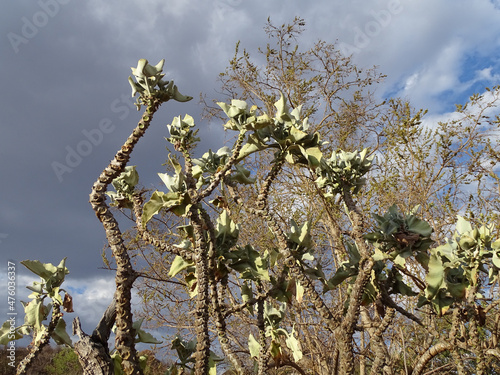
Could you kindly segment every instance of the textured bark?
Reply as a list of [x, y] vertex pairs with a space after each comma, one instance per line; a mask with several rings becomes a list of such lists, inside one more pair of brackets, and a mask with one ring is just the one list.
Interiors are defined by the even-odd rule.
[[425, 352], [423, 354], [418, 360], [413, 370], [412, 375], [418, 375], [422, 374], [425, 367], [428, 363], [433, 358], [437, 355], [447, 350], [452, 350], [454, 346], [452, 343], [444, 342], [440, 342], [430, 348]]
[[114, 375], [114, 370], [113, 364], [107, 345], [107, 339], [105, 345], [99, 340], [102, 338], [93, 337], [87, 335], [82, 331], [79, 318], [78, 317], [73, 320], [73, 334], [79, 336], [80, 340], [75, 344], [74, 349], [79, 359], [80, 364], [82, 367], [84, 375]]
[[206, 232], [208, 236], [208, 262], [209, 290], [212, 309], [219, 342], [224, 353], [231, 363], [234, 368], [234, 371], [239, 375], [243, 375], [245, 372], [242, 364], [240, 360], [231, 348], [228, 336], [225, 318], [223, 308], [224, 304], [224, 300], [222, 292], [218, 287], [217, 280], [215, 279], [216, 261], [216, 235], [214, 225], [205, 209], [200, 210], [202, 220], [206, 228]]
[[369, 256], [369, 251], [363, 236], [365, 228], [365, 224], [362, 216], [353, 200], [349, 187], [345, 187], [343, 194], [343, 199], [347, 207], [349, 216], [352, 224], [352, 235], [361, 256], [357, 275], [349, 296], [348, 307], [337, 336], [339, 342], [340, 362], [340, 372], [347, 375], [354, 374], [354, 356], [353, 337], [358, 318], [364, 290], [370, 278], [374, 263], [373, 259]]
[[162, 103], [159, 99], [151, 97], [146, 99], [147, 103], [147, 108], [138, 124], [114, 158], [104, 170], [94, 184], [90, 196], [90, 202], [96, 215], [103, 225], [109, 245], [116, 260], [117, 270], [115, 278], [116, 286], [116, 348], [122, 359], [122, 364], [125, 374], [141, 374], [134, 342], [135, 333], [132, 326], [131, 297], [131, 288], [137, 276], [132, 266], [117, 222], [106, 203], [105, 193], [109, 184], [123, 172], [129, 160], [134, 147], [150, 125], [153, 115]]
[[267, 363], [269, 359], [269, 354], [266, 349], [267, 347], [265, 332], [264, 311], [264, 301], [259, 301], [257, 305], [257, 326], [259, 330], [259, 335], [258, 340], [260, 347], [258, 361], [258, 375], [265, 375], [267, 367]]
[[[390, 357], [387, 347], [384, 341], [383, 334], [384, 332], [392, 322], [395, 314], [395, 310], [391, 308], [387, 308], [386, 314], [376, 329], [372, 329], [370, 335], [371, 336], [370, 345], [372, 347], [375, 354], [375, 358], [372, 365], [370, 375], [377, 375], [381, 373], [393, 373], [390, 369]], [[363, 311], [362, 313], [362, 318], [364, 316]], [[388, 372], [384, 369], [389, 369]]]
[[109, 353], [108, 342], [112, 328], [115, 322], [116, 314], [116, 300], [114, 296], [112, 301], [106, 310], [90, 337], [82, 331], [79, 318], [75, 318], [73, 322], [73, 335], [78, 335], [81, 339], [75, 344], [74, 348], [85, 375], [114, 375], [114, 370], [113, 363]]
[[195, 326], [197, 339], [197, 343], [195, 356], [196, 360], [195, 365], [195, 375], [204, 375], [208, 374], [209, 366], [210, 342], [208, 325], [209, 321], [209, 308], [210, 304], [209, 293], [208, 261], [207, 246], [203, 222], [199, 215], [197, 206], [192, 206], [189, 213], [190, 218], [194, 229], [196, 245], [195, 246], [195, 258], [194, 256], [197, 280], [197, 296], [195, 314]]

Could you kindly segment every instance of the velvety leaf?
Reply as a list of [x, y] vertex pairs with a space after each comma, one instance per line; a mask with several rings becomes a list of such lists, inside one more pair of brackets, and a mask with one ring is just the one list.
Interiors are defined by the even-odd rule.
[[444, 315], [449, 309], [453, 303], [453, 298], [446, 296], [445, 292], [442, 289], [431, 301], [432, 304], [440, 316]]
[[177, 351], [180, 362], [184, 365], [190, 362], [194, 362], [192, 355], [196, 349], [196, 340], [185, 341], [184, 339], [178, 336], [173, 340], [172, 339], [172, 344], [171, 348]]
[[431, 235], [433, 230], [431, 226], [425, 221], [418, 218], [414, 216], [409, 216], [411, 217], [407, 220], [408, 230], [414, 233], [420, 234], [422, 236], [427, 237]]
[[379, 261], [388, 259], [391, 257], [390, 254], [385, 253], [381, 251], [377, 248], [375, 248], [374, 253], [371, 258], [375, 261]]
[[292, 331], [287, 337], [285, 341], [287, 346], [292, 352], [293, 357], [295, 362], [297, 362], [302, 359], [303, 355], [302, 350], [301, 352], [299, 341], [295, 338], [294, 334], [294, 330], [292, 330]]
[[292, 126], [290, 130], [290, 137], [292, 141], [292, 142], [297, 143], [303, 139], [308, 136], [308, 133], [302, 131]]
[[492, 261], [493, 265], [497, 268], [500, 269], [500, 257], [499, 257], [497, 252], [493, 252]]
[[[253, 294], [252, 287], [250, 283], [244, 282], [241, 287], [241, 295], [242, 299], [245, 303], [249, 301], [253, 298]], [[253, 316], [254, 312], [253, 305], [249, 305], [248, 308], [249, 311]]]
[[470, 231], [472, 231], [472, 227], [470, 223], [462, 217], [457, 215], [457, 221], [456, 228], [457, 232], [461, 234], [466, 233]]
[[162, 342], [158, 340], [149, 333], [141, 329], [137, 329], [139, 330], [136, 330], [136, 335], [138, 335], [138, 338], [136, 338], [135, 342], [147, 343], [152, 344], [161, 344]]
[[[161, 192], [156, 190], [152, 195], [149, 201], [144, 204], [143, 210], [142, 223], [144, 227], [150, 219], [155, 215], [163, 208], [171, 208], [175, 214], [181, 214], [185, 212], [188, 205], [183, 204], [183, 199], [184, 195], [177, 193], [172, 192], [168, 193]], [[177, 211], [175, 211], [175, 206], [179, 206]]]
[[57, 267], [50, 263], [43, 263], [37, 260], [24, 260], [26, 261], [21, 261], [21, 265], [22, 264], [31, 271], [42, 278], [47, 281], [51, 277], [57, 272]]
[[124, 373], [122, 367], [122, 360], [120, 355], [117, 350], [110, 355], [113, 362], [114, 371], [114, 375], [121, 375]]
[[500, 239], [495, 240], [497, 241], [492, 242], [491, 247], [496, 250], [500, 250]]
[[398, 271], [395, 276], [395, 280], [393, 286], [393, 288], [394, 292], [407, 296], [415, 296], [419, 294], [415, 292], [414, 292], [411, 287], [406, 284], [403, 280], [402, 276]]
[[183, 270], [189, 267], [194, 265], [195, 264], [191, 261], [187, 261], [182, 258], [182, 257], [177, 255], [171, 265], [168, 275], [169, 277], [173, 277]]
[[162, 198], [164, 194], [163, 192], [155, 191], [152, 195], [149, 201], [144, 204], [143, 210], [142, 223], [144, 227], [153, 216], [157, 214], [163, 206], [163, 200]]
[[56, 326], [53, 332], [52, 332], [51, 336], [58, 345], [66, 345], [70, 347], [72, 347], [72, 341], [66, 330], [66, 323], [62, 317], [58, 321]]
[[280, 99], [274, 104], [277, 110], [276, 113], [276, 118], [279, 119], [284, 120], [282, 121], [288, 120], [289, 116], [288, 117], [289, 112], [287, 104], [285, 99], [282, 93], [280, 93]]
[[305, 155], [303, 155], [307, 158], [309, 167], [313, 168], [314, 169], [320, 166], [323, 155], [321, 151], [318, 147], [312, 147], [305, 149]]
[[46, 315], [46, 309], [45, 309], [41, 299], [36, 299], [31, 301], [26, 305], [25, 310], [25, 324], [32, 326], [36, 329], [40, 329], [42, 325], [42, 321], [48, 316], [48, 311]]
[[304, 294], [304, 289], [303, 287], [297, 279], [296, 281], [296, 298], [298, 303], [302, 303]]
[[436, 296], [440, 288], [442, 287], [444, 278], [444, 268], [440, 257], [438, 253], [437, 249], [433, 249], [430, 256], [428, 265], [429, 271], [426, 277], [427, 286], [426, 291], [426, 297], [430, 300]]
[[328, 284], [335, 286], [339, 285], [342, 282], [348, 278], [357, 274], [357, 270], [353, 269], [348, 269], [341, 266], [337, 271], [333, 277], [328, 281]]
[[19, 331], [18, 329], [11, 331], [11, 323], [8, 319], [0, 328], [0, 345], [6, 345], [11, 341], [17, 340], [23, 337], [23, 336]]
[[208, 375], [217, 375], [217, 367], [216, 369], [217, 362], [219, 362], [223, 360], [224, 359], [217, 356], [211, 350], [210, 352], [208, 364], [209, 366], [209, 370]]
[[260, 348], [261, 348], [259, 343], [258, 342], [251, 333], [249, 334], [248, 343], [249, 350], [252, 358], [258, 358], [259, 356]]

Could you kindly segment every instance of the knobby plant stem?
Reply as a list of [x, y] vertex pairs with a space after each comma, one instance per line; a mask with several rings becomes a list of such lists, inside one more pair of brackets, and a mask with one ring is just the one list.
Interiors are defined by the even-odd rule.
[[200, 209], [200, 215], [206, 228], [208, 247], [208, 262], [209, 292], [211, 297], [214, 319], [220, 345], [224, 353], [230, 361], [238, 375], [244, 374], [243, 365], [232, 349], [228, 338], [226, 322], [223, 309], [224, 303], [223, 292], [219, 290], [215, 274], [217, 265], [216, 262], [216, 232], [211, 218], [205, 209]]
[[314, 287], [313, 283], [309, 279], [298, 264], [289, 247], [286, 235], [269, 211], [267, 203], [268, 197], [272, 183], [278, 175], [285, 161], [284, 157], [282, 156], [276, 159], [272, 168], [261, 187], [256, 203], [257, 209], [252, 210], [254, 214], [258, 215], [265, 219], [278, 241], [287, 267], [289, 268], [292, 274], [299, 282], [311, 299], [316, 309], [323, 319], [325, 319], [328, 327], [332, 332], [338, 327], [339, 320], [330, 310]]
[[161, 100], [153, 97], [149, 97], [145, 99], [147, 106], [138, 124], [114, 158], [104, 170], [94, 184], [90, 196], [90, 203], [98, 218], [103, 225], [109, 245], [117, 264], [117, 270], [115, 278], [116, 286], [116, 348], [122, 359], [122, 364], [125, 374], [137, 375], [142, 373], [138, 363], [137, 354], [134, 343], [135, 332], [132, 326], [131, 295], [131, 289], [137, 275], [133, 268], [117, 222], [106, 203], [105, 193], [110, 183], [123, 172], [129, 160], [134, 147], [144, 134], [151, 122], [154, 114], [161, 104]]
[[348, 308], [341, 325], [341, 328], [338, 335], [340, 356], [340, 372], [346, 374], [354, 374], [354, 356], [353, 337], [358, 319], [365, 287], [369, 280], [371, 275], [371, 271], [374, 265], [374, 261], [370, 255], [369, 250], [363, 237], [365, 226], [364, 219], [352, 197], [350, 187], [346, 186], [343, 190], [343, 199], [348, 211], [352, 224], [352, 233], [361, 258], [359, 263], [358, 274], [350, 292]]
[[[34, 343], [33, 347], [31, 348], [30, 352], [19, 364], [17, 368], [16, 375], [26, 374], [26, 373], [32, 364], [34, 359], [49, 342], [52, 333], [55, 329], [60, 319], [62, 318], [63, 314], [60, 310], [60, 305], [56, 303], [53, 306], [52, 317], [48, 327], [43, 333], [38, 341]], [[36, 331], [34, 335], [36, 338]]]
[[190, 208], [189, 213], [189, 218], [193, 225], [195, 237], [195, 254], [194, 258], [197, 278], [197, 296], [195, 314], [195, 327], [197, 339], [197, 343], [195, 356], [196, 360], [195, 365], [195, 375], [204, 375], [208, 374], [209, 366], [210, 346], [209, 327], [208, 329], [209, 317], [209, 308], [210, 304], [209, 291], [208, 246], [205, 236], [204, 224], [202, 219], [199, 214], [200, 205], [195, 205]]

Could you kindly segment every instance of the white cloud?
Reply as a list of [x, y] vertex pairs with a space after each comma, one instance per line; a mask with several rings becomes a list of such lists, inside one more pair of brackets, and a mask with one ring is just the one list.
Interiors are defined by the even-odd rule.
[[[112, 300], [115, 289], [115, 280], [113, 276], [105, 277], [97, 277], [86, 279], [72, 279], [68, 275], [63, 286], [70, 294], [73, 298], [73, 307], [75, 312], [71, 317], [78, 316], [81, 318], [83, 329], [93, 330], [104, 312]], [[133, 304], [137, 304], [139, 300], [137, 293], [133, 290]]]
[[[491, 3], [485, 0], [477, 0], [472, 2], [458, 1], [433, 2], [428, 0], [417, 3], [402, 1], [403, 11], [395, 17], [382, 38], [373, 40], [378, 52], [374, 48], [360, 54], [359, 59], [379, 65], [382, 72], [388, 74], [387, 85], [393, 88], [392, 92], [410, 99], [415, 106], [429, 108], [436, 113], [450, 105], [445, 100], [436, 100], [441, 93], [450, 92], [449, 99], [453, 101], [475, 83], [460, 77], [470, 69], [467, 63], [495, 53], [500, 48], [500, 44], [497, 36], [500, 32], [499, 11], [494, 9]], [[498, 71], [500, 66], [492, 67]]]

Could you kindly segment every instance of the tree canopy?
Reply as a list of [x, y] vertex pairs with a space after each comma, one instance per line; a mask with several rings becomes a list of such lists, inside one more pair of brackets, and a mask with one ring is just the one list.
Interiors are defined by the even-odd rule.
[[[500, 160], [498, 101], [500, 88], [487, 89], [486, 94], [473, 96], [446, 122], [434, 123], [426, 118], [426, 110], [415, 110], [408, 101], [397, 97], [378, 101], [373, 88], [385, 77], [374, 69], [362, 70], [332, 44], [322, 41], [305, 50], [299, 41], [305, 22], [298, 17], [289, 24], [265, 26], [271, 42], [254, 56], [237, 44], [235, 55], [220, 78], [222, 92], [232, 100], [205, 103], [208, 118], [221, 121], [229, 140], [218, 149], [200, 152], [195, 121], [190, 115], [176, 117], [167, 126], [169, 151], [165, 170], [157, 174], [162, 185], [153, 191], [140, 187], [140, 166], [127, 165], [131, 152], [150, 125], [155, 112], [168, 100], [188, 101], [171, 81], [163, 81], [163, 61], [154, 66], [142, 58], [129, 79], [138, 108], [146, 107], [140, 122], [94, 185], [89, 200], [105, 230], [114, 261], [117, 287], [115, 301], [90, 339], [107, 349], [110, 326], [116, 321], [116, 354], [109, 370], [118, 366], [127, 374], [143, 373], [134, 343], [140, 327], [134, 326], [130, 302], [134, 281], [142, 297], [143, 311], [137, 313], [147, 319], [150, 328], [168, 329], [164, 346], [177, 360], [166, 373], [216, 374], [223, 369], [228, 373], [287, 374], [500, 374], [498, 338], [500, 317], [498, 288], [500, 264], [498, 165]], [[135, 227], [122, 234], [115, 216], [118, 210], [131, 219]], [[109, 352], [97, 350], [98, 356], [109, 357]], [[82, 361], [84, 354], [81, 348], [76, 351]], [[104, 195], [111, 183], [115, 190]], [[150, 342], [144, 332], [138, 338]], [[82, 341], [87, 337], [76, 327]]]

